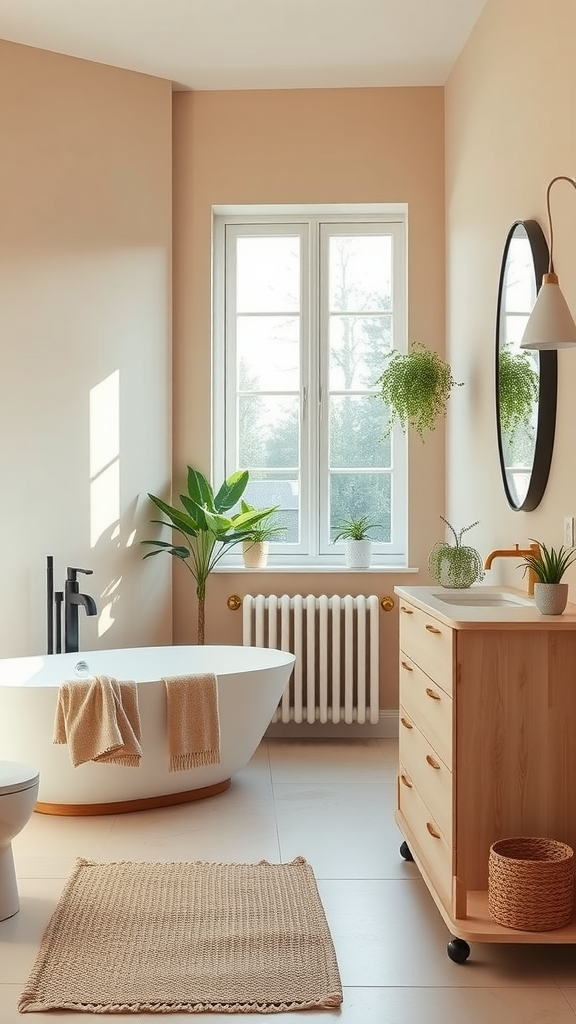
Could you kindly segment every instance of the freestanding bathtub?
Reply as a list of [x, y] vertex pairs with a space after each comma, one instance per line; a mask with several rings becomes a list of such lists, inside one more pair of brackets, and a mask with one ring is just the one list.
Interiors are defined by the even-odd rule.
[[[6, 659], [0, 659], [0, 758], [34, 764], [39, 769], [40, 777], [37, 812], [66, 815], [112, 814], [189, 801], [222, 792], [230, 786], [232, 776], [247, 764], [261, 740], [290, 677], [295, 655], [267, 648], [207, 645], [120, 649]], [[136, 681], [142, 733], [142, 757], [138, 768], [90, 762], [73, 768], [67, 745], [54, 745], [52, 739], [59, 684], [66, 680], [100, 675]], [[220, 763], [182, 771], [170, 771], [166, 729], [166, 693], [162, 677], [212, 672], [217, 675], [220, 728]]]

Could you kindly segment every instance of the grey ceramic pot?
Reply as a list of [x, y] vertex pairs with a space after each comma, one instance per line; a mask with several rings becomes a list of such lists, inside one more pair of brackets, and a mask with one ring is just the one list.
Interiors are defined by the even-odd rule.
[[568, 583], [535, 583], [534, 588], [534, 597], [536, 606], [541, 613], [547, 615], [559, 615], [563, 613], [566, 607], [568, 596]]

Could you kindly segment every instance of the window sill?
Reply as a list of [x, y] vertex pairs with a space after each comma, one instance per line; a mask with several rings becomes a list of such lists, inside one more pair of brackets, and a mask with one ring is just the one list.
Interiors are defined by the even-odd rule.
[[351, 569], [344, 565], [320, 565], [316, 564], [306, 565], [268, 565], [262, 568], [246, 568], [243, 564], [233, 565], [223, 565], [219, 564], [212, 571], [216, 573], [231, 574], [299, 574], [303, 575], [310, 574], [353, 574], [357, 573], [366, 574], [390, 574], [394, 575], [413, 574], [420, 571], [419, 567], [393, 566], [373, 566], [363, 569]]

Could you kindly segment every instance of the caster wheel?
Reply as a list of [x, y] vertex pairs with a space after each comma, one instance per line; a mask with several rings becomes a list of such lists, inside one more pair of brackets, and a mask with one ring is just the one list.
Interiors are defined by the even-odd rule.
[[411, 852], [406, 842], [404, 840], [400, 847], [399, 851], [401, 856], [407, 861], [412, 861], [413, 859]]
[[454, 962], [460, 964], [465, 963], [470, 954], [470, 946], [466, 941], [459, 938], [452, 938], [447, 945], [447, 956]]

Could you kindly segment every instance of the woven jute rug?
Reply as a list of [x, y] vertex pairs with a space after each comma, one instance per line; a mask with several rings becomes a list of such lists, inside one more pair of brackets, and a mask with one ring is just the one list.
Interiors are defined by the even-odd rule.
[[320, 1008], [339, 1008], [343, 997], [335, 951], [311, 866], [301, 856], [290, 863], [227, 864], [204, 862], [96, 862], [78, 859], [45, 932], [39, 952], [18, 1006], [21, 1013], [62, 1009], [96, 1013], [245, 1012], [271, 1013]]

